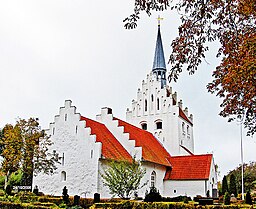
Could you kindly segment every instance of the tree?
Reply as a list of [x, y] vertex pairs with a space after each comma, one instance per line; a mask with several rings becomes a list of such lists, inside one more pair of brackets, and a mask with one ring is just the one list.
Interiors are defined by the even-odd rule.
[[246, 196], [246, 204], [248, 204], [252, 205], [252, 200], [251, 195], [249, 191], [247, 191]]
[[238, 118], [243, 119], [244, 126], [248, 129], [247, 135], [253, 135], [256, 130], [256, 78], [255, 74], [256, 28], [255, 21], [256, 11], [255, 0], [217, 0], [213, 1], [201, 0], [196, 0], [192, 1], [188, 0], [173, 1], [167, 0], [158, 0], [154, 1], [148, 0], [135, 0], [134, 14], [131, 15], [124, 20], [126, 28], [131, 29], [136, 27], [141, 12], [146, 12], [149, 16], [153, 10], [158, 11], [169, 9], [173, 10], [177, 10], [180, 16], [181, 24], [178, 29], [179, 35], [172, 43], [172, 51], [169, 61], [172, 65], [169, 81], [178, 79], [178, 76], [185, 67], [190, 74], [194, 74], [199, 65], [205, 58], [205, 54], [209, 49], [209, 42], [219, 41], [220, 47], [216, 56], [222, 58], [220, 63], [213, 72], [213, 81], [207, 85], [208, 91], [223, 99], [221, 105], [222, 109], [219, 115], [229, 118], [229, 122]]
[[229, 192], [227, 180], [226, 176], [224, 175], [222, 182], [222, 194], [226, 194], [226, 192]]
[[[255, 185], [256, 179], [256, 162], [251, 162], [247, 164], [244, 164], [244, 189], [245, 191], [249, 191], [256, 190], [256, 183]], [[237, 181], [236, 181], [238, 192], [239, 193], [241, 193], [241, 164], [240, 166], [229, 172], [227, 176], [228, 176], [230, 179], [232, 174], [234, 175]]]
[[14, 126], [9, 124], [6, 125], [3, 130], [3, 136], [0, 141], [0, 146], [2, 147], [2, 151], [1, 155], [3, 158], [2, 169], [6, 176], [5, 187], [6, 187], [9, 180], [11, 174], [20, 168], [23, 174], [22, 181], [23, 185], [32, 185], [32, 175], [37, 173], [42, 172], [49, 174], [53, 173], [56, 168], [56, 164], [58, 161], [58, 155], [56, 152], [50, 153], [48, 150], [52, 143], [49, 138], [41, 129], [38, 122], [38, 119], [31, 118], [27, 120], [19, 119]]
[[224, 204], [226, 205], [230, 205], [230, 196], [229, 192], [225, 192], [224, 199]]
[[237, 197], [237, 189], [236, 178], [234, 174], [231, 174], [230, 177], [229, 186], [230, 194], [234, 194], [235, 197]]
[[116, 195], [121, 198], [130, 198], [132, 194], [147, 184], [147, 182], [141, 185], [141, 180], [147, 171], [141, 167], [140, 163], [136, 162], [133, 158], [133, 162], [123, 161], [111, 161], [107, 166], [107, 167], [101, 175], [103, 179], [103, 184], [109, 188], [111, 194], [114, 196]]

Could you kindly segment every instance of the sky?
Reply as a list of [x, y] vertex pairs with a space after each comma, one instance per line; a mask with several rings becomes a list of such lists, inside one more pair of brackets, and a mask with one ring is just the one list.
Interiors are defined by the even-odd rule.
[[[42, 128], [46, 129], [58, 113], [60, 107], [64, 105], [64, 101], [68, 99], [72, 100], [72, 104], [77, 107], [77, 111], [83, 115], [94, 119], [102, 107], [112, 107], [114, 116], [125, 119], [126, 109], [131, 107], [131, 101], [136, 98], [136, 93], [146, 75], [151, 71], [157, 33], [157, 16], [161, 15], [164, 19], [161, 23], [161, 31], [166, 61], [171, 51], [170, 44], [176, 36], [179, 23], [178, 15], [170, 11], [166, 11], [159, 13], [154, 12], [150, 18], [143, 13], [135, 30], [125, 30], [123, 20], [133, 12], [134, 0], [116, 0], [100, 1], [78, 0], [9, 0], [0, 2], [0, 88], [1, 92], [0, 113], [0, 128], [9, 123], [14, 123], [18, 117], [27, 119], [31, 117], [38, 117]], [[210, 44], [211, 49], [207, 54], [206, 60], [199, 68], [198, 72], [191, 76], [185, 70], [180, 76], [178, 82], [169, 84], [183, 101], [183, 106], [187, 106], [194, 117], [194, 137], [196, 154], [213, 153], [220, 172], [219, 180], [231, 170], [235, 168], [241, 163], [240, 152], [240, 125], [236, 122], [228, 123], [226, 119], [219, 116], [221, 100], [207, 92], [206, 86], [211, 80], [211, 74], [220, 61], [215, 56], [217, 49], [218, 43]], [[256, 137], [247, 137], [243, 129], [244, 162], [256, 161]], [[170, 64], [166, 68], [171, 69]]]

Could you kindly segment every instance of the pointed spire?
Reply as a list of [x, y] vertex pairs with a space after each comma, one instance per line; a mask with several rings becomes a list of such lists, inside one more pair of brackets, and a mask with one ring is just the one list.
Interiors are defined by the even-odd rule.
[[156, 44], [154, 60], [153, 65], [152, 72], [157, 75], [157, 77], [161, 79], [162, 87], [162, 89], [165, 84], [166, 86], [166, 67], [164, 54], [162, 42], [160, 28], [160, 20], [162, 20], [162, 18], [158, 17], [158, 31]]

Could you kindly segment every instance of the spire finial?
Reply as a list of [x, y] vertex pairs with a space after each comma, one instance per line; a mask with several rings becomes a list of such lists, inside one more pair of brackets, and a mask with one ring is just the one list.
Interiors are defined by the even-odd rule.
[[158, 21], [158, 25], [159, 27], [161, 22], [160, 21], [164, 19], [160, 17], [160, 16], [159, 14], [157, 19]]

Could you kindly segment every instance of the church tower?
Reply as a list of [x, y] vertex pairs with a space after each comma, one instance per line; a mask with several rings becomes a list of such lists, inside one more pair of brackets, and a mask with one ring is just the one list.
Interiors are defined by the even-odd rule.
[[127, 109], [126, 116], [126, 121], [134, 125], [150, 132], [160, 141], [165, 148], [172, 156], [187, 155], [193, 154], [194, 150], [193, 127], [193, 116], [188, 114], [188, 108], [183, 109], [182, 100], [177, 101], [177, 93], [172, 93], [172, 88], [167, 86], [166, 79], [166, 67], [164, 53], [161, 36], [160, 28], [160, 24], [158, 21], [158, 28], [155, 52], [152, 70], [145, 80], [142, 81], [142, 87], [137, 90], [137, 99], [132, 101], [132, 110]]

